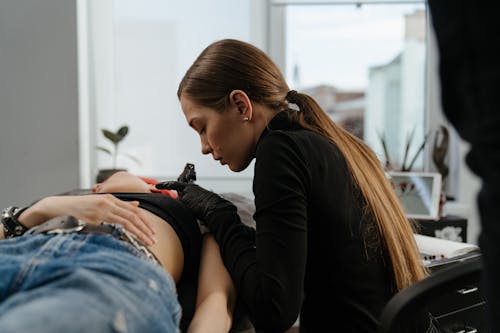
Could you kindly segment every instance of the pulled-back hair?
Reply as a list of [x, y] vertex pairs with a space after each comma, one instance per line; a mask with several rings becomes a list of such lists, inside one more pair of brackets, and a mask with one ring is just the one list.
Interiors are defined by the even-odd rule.
[[289, 108], [289, 102], [299, 106], [300, 112], [290, 112], [291, 119], [305, 128], [320, 134], [336, 144], [345, 158], [354, 180], [361, 192], [366, 203], [366, 213], [371, 215], [376, 224], [380, 239], [389, 254], [397, 289], [400, 290], [425, 277], [427, 273], [423, 265], [413, 234], [415, 230], [407, 218], [378, 158], [372, 150], [361, 140], [335, 124], [316, 102], [313, 98], [305, 94], [290, 90], [281, 72], [274, 62], [260, 49], [250, 44], [232, 39], [224, 39], [211, 44], [201, 53], [180, 82], [177, 94], [180, 99], [182, 94], [200, 105], [224, 112], [228, 106], [230, 93], [237, 89], [244, 91], [252, 102], [267, 106], [274, 111], [282, 111]]
[[179, 85], [177, 93], [179, 99], [183, 94], [201, 105], [221, 111], [225, 110], [229, 102], [229, 94], [234, 90], [238, 89], [244, 91], [253, 102], [264, 105], [276, 110], [282, 110], [286, 106], [285, 97], [289, 89], [287, 84], [280, 70], [267, 55], [255, 46], [234, 39], [224, 39], [216, 42], [205, 48], [185, 74]]

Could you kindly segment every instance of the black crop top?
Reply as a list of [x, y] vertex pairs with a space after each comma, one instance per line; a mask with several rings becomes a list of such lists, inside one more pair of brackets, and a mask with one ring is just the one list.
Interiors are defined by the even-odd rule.
[[139, 201], [139, 206], [163, 219], [172, 226], [179, 238], [184, 252], [184, 267], [181, 279], [197, 276], [198, 272], [201, 247], [201, 234], [195, 217], [184, 205], [177, 200], [163, 194], [155, 193], [116, 193], [110, 193], [122, 201]]

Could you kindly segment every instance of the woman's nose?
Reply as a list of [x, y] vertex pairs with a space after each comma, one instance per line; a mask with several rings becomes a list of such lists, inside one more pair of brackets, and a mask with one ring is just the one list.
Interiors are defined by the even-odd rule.
[[210, 146], [206, 145], [202, 145], [202, 154], [206, 155], [211, 153], [211, 149]]
[[210, 154], [212, 150], [210, 146], [207, 141], [202, 139], [201, 142], [201, 148], [202, 154]]

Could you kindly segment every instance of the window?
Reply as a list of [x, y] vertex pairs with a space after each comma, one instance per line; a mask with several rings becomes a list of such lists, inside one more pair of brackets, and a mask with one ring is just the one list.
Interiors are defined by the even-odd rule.
[[[272, 9], [275, 13], [272, 17], [271, 29], [282, 26], [282, 58], [278, 50], [274, 53], [284, 69], [290, 86], [313, 96], [334, 121], [364, 140], [384, 161], [388, 155], [394, 169], [409, 168], [426, 135], [425, 117], [426, 99], [426, 64], [427, 24], [425, 2], [386, 2], [369, 1], [361, 2], [331, 1], [299, 2], [274, 0]], [[411, 167], [418, 170], [424, 167], [422, 151]], [[404, 165], [406, 144], [411, 141]], [[381, 138], [386, 142], [387, 155], [384, 151]], [[276, 37], [272, 41], [280, 45]]]

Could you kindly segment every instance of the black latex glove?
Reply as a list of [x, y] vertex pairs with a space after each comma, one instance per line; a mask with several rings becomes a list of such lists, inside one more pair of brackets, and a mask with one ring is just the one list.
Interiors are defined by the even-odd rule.
[[218, 214], [222, 214], [236, 212], [236, 206], [229, 201], [223, 198], [217, 194], [192, 183], [187, 183], [176, 181], [167, 181], [158, 183], [155, 185], [157, 189], [177, 190], [179, 198], [194, 214], [202, 222], [211, 230]]

